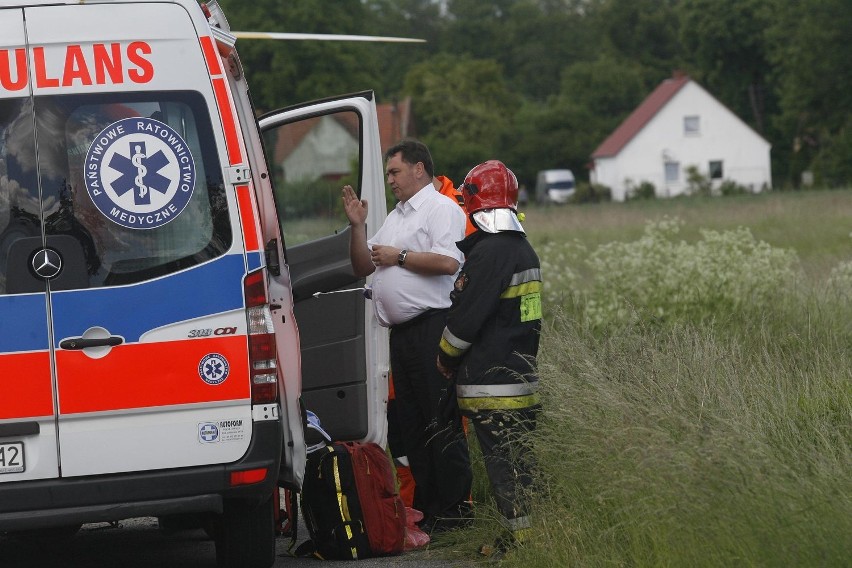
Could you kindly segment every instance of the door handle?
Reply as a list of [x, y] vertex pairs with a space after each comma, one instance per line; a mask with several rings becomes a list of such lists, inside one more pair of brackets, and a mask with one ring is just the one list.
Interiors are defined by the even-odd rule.
[[2, 424], [0, 424], [0, 437], [15, 437], [39, 434], [40, 430], [39, 422], [34, 421], [26, 421], [22, 422], [17, 422]]
[[105, 338], [81, 338], [83, 337], [65, 339], [59, 344], [62, 349], [71, 350], [76, 350], [94, 347], [108, 346], [110, 347], [119, 345], [123, 342], [123, 338], [118, 336], [110, 336]]

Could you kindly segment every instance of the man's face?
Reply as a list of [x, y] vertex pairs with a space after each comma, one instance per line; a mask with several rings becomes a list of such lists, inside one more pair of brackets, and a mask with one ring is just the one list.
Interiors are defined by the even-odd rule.
[[420, 190], [425, 184], [425, 171], [421, 162], [413, 165], [403, 162], [401, 152], [393, 155], [388, 159], [386, 167], [386, 180], [394, 195], [398, 200], [403, 202], [408, 200]]

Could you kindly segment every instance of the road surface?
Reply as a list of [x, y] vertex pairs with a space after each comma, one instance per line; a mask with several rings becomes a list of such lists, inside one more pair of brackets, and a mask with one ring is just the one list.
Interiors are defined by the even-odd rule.
[[[162, 534], [155, 517], [123, 520], [116, 525], [105, 523], [86, 525], [72, 539], [43, 542], [30, 542], [0, 536], [0, 566], [6, 568], [216, 568], [214, 544], [201, 529], [170, 534]], [[276, 568], [320, 568], [324, 565], [345, 568], [385, 568], [400, 565], [410, 568], [446, 568], [465, 565], [456, 561], [443, 559], [434, 551], [425, 550], [406, 553], [400, 556], [357, 561], [325, 563], [313, 558], [293, 558], [286, 552], [291, 542], [290, 536], [277, 539]], [[303, 524], [299, 529], [300, 541], [308, 536]]]

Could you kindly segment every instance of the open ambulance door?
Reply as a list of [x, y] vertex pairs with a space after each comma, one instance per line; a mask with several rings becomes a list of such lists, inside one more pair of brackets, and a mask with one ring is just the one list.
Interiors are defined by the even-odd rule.
[[342, 205], [341, 188], [348, 183], [368, 202], [367, 232], [371, 236], [384, 221], [386, 214], [383, 167], [374, 95], [369, 91], [291, 107], [265, 115], [259, 121], [284, 244], [285, 261], [289, 268], [295, 311], [301, 345], [302, 399], [304, 407], [319, 416], [323, 427], [334, 440], [366, 440], [384, 445], [386, 438], [386, 408], [388, 377], [388, 352], [387, 331], [377, 324], [372, 306], [362, 290], [369, 280], [356, 278], [351, 268], [349, 252], [350, 228]]

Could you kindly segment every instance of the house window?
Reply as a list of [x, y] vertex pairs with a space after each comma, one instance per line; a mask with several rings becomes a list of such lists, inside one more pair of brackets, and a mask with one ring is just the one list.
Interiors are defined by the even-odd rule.
[[684, 116], [684, 134], [687, 136], [696, 136], [700, 134], [700, 117], [696, 115], [689, 116]]
[[680, 170], [680, 166], [679, 162], [665, 162], [665, 182], [676, 182], [679, 180]]
[[720, 159], [719, 161], [709, 161], [709, 173], [710, 179], [723, 179], [723, 163]]

